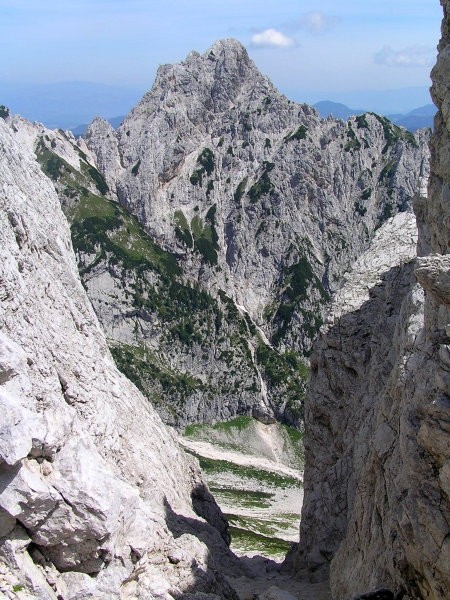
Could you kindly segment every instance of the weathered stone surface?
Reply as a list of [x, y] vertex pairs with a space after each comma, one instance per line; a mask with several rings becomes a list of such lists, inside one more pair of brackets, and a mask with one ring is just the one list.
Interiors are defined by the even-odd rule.
[[[423, 191], [415, 203], [419, 231], [418, 260], [402, 264], [383, 264], [387, 255], [378, 243], [361, 262], [371, 268], [379, 261], [379, 281], [364, 274], [358, 266], [348, 275], [346, 286], [337, 294], [332, 314], [338, 316], [324, 328], [313, 350], [311, 379], [306, 411], [306, 449], [305, 496], [297, 568], [306, 569], [314, 578], [326, 577], [330, 568], [333, 599], [344, 600], [353, 597], [371, 597], [368, 591], [383, 587], [389, 590], [390, 597], [441, 600], [450, 596], [449, 525], [450, 387], [448, 349], [450, 340], [448, 226], [450, 199], [447, 193], [450, 175], [449, 164], [448, 109], [450, 96], [447, 59], [449, 39], [449, 1], [442, 0], [444, 11], [443, 32], [437, 64], [433, 72], [433, 96], [439, 109], [432, 141], [431, 176], [427, 198]], [[398, 237], [392, 247], [394, 256]], [[364, 294], [364, 281], [369, 284]]]
[[[246, 413], [268, 423], [277, 419], [300, 426], [307, 369], [305, 355], [326, 314], [325, 305], [330, 293], [339, 288], [343, 274], [368, 245], [378, 227], [392, 215], [409, 210], [414, 190], [428, 178], [426, 131], [413, 135], [370, 113], [347, 121], [321, 120], [312, 108], [289, 101], [258, 71], [239, 41], [221, 40], [202, 56], [194, 51], [181, 64], [161, 66], [154, 85], [116, 131], [102, 118], [91, 123], [84, 140], [76, 140], [69, 133], [53, 132], [17, 117], [7, 119], [23, 143], [34, 150], [45, 173], [52, 179], [70, 225], [82, 280], [118, 365], [149, 397], [165, 422], [180, 428], [191, 422], [211, 422]], [[82, 398], [70, 385], [63, 394], [69, 405]], [[140, 224], [116, 203], [116, 199], [139, 218]]]
[[[102, 332], [79, 279], [68, 228], [51, 182], [43, 175], [32, 152], [33, 145], [25, 134], [17, 132], [0, 120], [0, 294], [2, 301], [0, 316], [0, 401], [2, 418], [0, 432], [0, 558], [8, 573], [14, 572], [25, 591], [23, 596], [54, 600], [58, 597], [109, 599], [121, 597], [121, 584], [134, 578], [137, 593], [152, 599], [161, 587], [161, 598], [172, 598], [172, 588], [211, 591], [232, 598], [233, 594], [218, 574], [208, 549], [216, 548], [233, 570], [233, 560], [217, 530], [194, 512], [191, 496], [201, 483], [196, 463], [180, 450], [170, 430], [166, 428], [144, 397], [115, 367]], [[217, 521], [226, 537], [224, 522], [210, 495], [196, 496], [198, 513], [203, 510], [203, 498], [208, 505], [204, 512], [211, 524]], [[173, 568], [167, 550], [174, 544], [186, 555], [186, 568], [180, 577]], [[198, 568], [192, 569], [193, 561], [198, 561]]]
[[280, 589], [276, 586], [271, 586], [268, 590], [258, 596], [259, 600], [295, 600], [295, 596], [285, 590]]
[[[294, 103], [279, 94], [267, 78], [259, 72], [240, 43], [234, 40], [217, 41], [203, 56], [193, 51], [181, 64], [160, 66], [153, 87], [130, 113], [115, 133], [106, 122], [95, 120], [85, 135], [89, 148], [97, 157], [99, 169], [117, 193], [119, 200], [135, 214], [154, 238], [184, 257], [189, 273], [210, 289], [222, 288], [270, 333], [270, 326], [263, 317], [264, 309], [274, 301], [281, 268], [295, 264], [299, 253], [307, 253], [320, 280], [336, 291], [339, 278], [366, 246], [375, 229], [386, 216], [407, 208], [417, 188], [419, 176], [427, 176], [426, 134], [422, 131], [416, 138], [398, 129], [394, 131], [388, 121], [371, 114], [345, 123], [331, 119], [321, 120], [312, 108]], [[195, 250], [182, 243], [176, 233], [176, 211], [182, 211], [189, 224], [195, 216], [202, 218], [214, 205], [217, 230], [217, 265], [209, 263]]]

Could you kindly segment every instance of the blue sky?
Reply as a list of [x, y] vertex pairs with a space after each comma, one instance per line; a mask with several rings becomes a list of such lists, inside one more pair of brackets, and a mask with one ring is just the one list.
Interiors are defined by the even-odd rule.
[[181, 61], [192, 48], [204, 52], [216, 39], [233, 36], [243, 43], [258, 66], [283, 93], [296, 100], [314, 101], [314, 94], [324, 97], [332, 90], [336, 98], [357, 90], [379, 90], [410, 87], [428, 87], [430, 67], [434, 64], [442, 14], [438, 0], [294, 0], [0, 0], [0, 81], [19, 82], [93, 81], [147, 89], [151, 86], [158, 64]]

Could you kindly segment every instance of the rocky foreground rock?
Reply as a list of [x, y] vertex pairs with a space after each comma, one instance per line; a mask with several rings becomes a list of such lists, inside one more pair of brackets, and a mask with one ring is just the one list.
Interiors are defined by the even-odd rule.
[[[333, 599], [344, 600], [381, 587], [393, 597], [439, 600], [450, 597], [450, 260], [449, 250], [450, 230], [450, 148], [449, 32], [450, 2], [441, 0], [444, 16], [438, 59], [432, 74], [432, 96], [439, 110], [431, 143], [431, 174], [428, 192], [416, 196], [415, 204], [419, 233], [417, 253], [392, 256], [389, 239], [378, 238], [378, 246], [358, 261], [345, 286], [338, 294], [332, 311], [335, 317], [322, 331], [311, 356], [311, 378], [305, 411], [306, 427], [305, 497], [301, 524], [300, 545], [295, 558], [297, 570], [306, 570], [315, 581], [331, 576]], [[408, 235], [403, 227], [391, 232], [397, 241], [402, 230]]]
[[[212, 555], [221, 555], [232, 572], [234, 563], [228, 552], [226, 524], [201, 479], [196, 464], [185, 455], [146, 399], [117, 369], [107, 347], [106, 340], [79, 279], [67, 223], [53, 187], [19, 136], [0, 119], [1, 194], [0, 199], [0, 291], [1, 297], [0, 374], [0, 588], [2, 597], [30, 597], [44, 599], [178, 598], [192, 589], [192, 598], [236, 597], [217, 570]], [[200, 514], [218, 527], [213, 528]]]

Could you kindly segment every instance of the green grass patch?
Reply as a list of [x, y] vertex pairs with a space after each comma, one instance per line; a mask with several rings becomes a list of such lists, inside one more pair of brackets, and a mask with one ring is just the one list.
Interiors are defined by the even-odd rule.
[[[191, 424], [186, 426], [183, 435], [188, 438], [199, 440], [204, 440], [209, 441], [213, 438], [216, 439], [218, 435], [214, 435], [214, 432], [218, 432], [226, 434], [230, 434], [230, 441], [232, 438], [233, 434], [244, 432], [250, 428], [254, 422], [253, 417], [242, 415], [227, 421], [221, 421], [214, 424]], [[231, 441], [227, 442], [225, 436], [225, 440], [221, 438], [216, 443], [222, 447], [238, 451], [242, 451], [242, 446]]]
[[248, 180], [248, 177], [245, 177], [238, 185], [234, 194], [234, 201], [239, 205], [243, 196], [244, 195]]
[[310, 339], [314, 339], [322, 323], [321, 318], [313, 312], [304, 311], [300, 307], [302, 301], [307, 299], [311, 294], [311, 289], [316, 289], [320, 293], [321, 301], [326, 302], [329, 300], [329, 295], [319, 279], [314, 273], [312, 266], [307, 257], [304, 255], [299, 258], [298, 262], [291, 265], [285, 270], [284, 291], [281, 301], [274, 315], [274, 322], [278, 324], [277, 330], [272, 338], [273, 342], [276, 346], [285, 335], [296, 311], [302, 312], [303, 318], [303, 331]]
[[347, 152], [351, 150], [358, 150], [361, 148], [361, 144], [356, 135], [353, 129], [352, 129], [350, 125], [347, 130], [347, 135], [348, 141], [343, 149]]
[[368, 129], [369, 127], [366, 116], [365, 114], [361, 114], [363, 115], [356, 116], [355, 120], [357, 124], [357, 128], [360, 129]]
[[201, 468], [206, 474], [211, 475], [226, 472], [232, 473], [232, 474], [245, 479], [255, 480], [272, 486], [281, 488], [292, 487], [301, 487], [301, 482], [295, 478], [289, 476], [247, 466], [237, 465], [229, 461], [213, 459], [202, 457], [196, 453], [189, 450], [189, 452], [196, 456], [199, 460]]
[[205, 224], [198, 215], [194, 216], [191, 222], [191, 228], [193, 239], [194, 247], [202, 256], [204, 261], [212, 265], [216, 265], [218, 260], [218, 237], [215, 226], [216, 205], [213, 205], [208, 211], [205, 217]]
[[178, 239], [188, 247], [192, 249], [194, 247], [194, 243], [191, 231], [188, 222], [182, 210], [176, 210], [174, 214], [175, 229], [175, 233]]
[[368, 113], [371, 114], [379, 121], [383, 128], [384, 136], [386, 143], [382, 151], [383, 155], [387, 152], [389, 148], [395, 145], [398, 141], [402, 140], [416, 148], [418, 148], [418, 144], [413, 134], [405, 129], [401, 128], [394, 124], [385, 117], [372, 113]]
[[141, 163], [141, 162], [140, 158], [133, 167], [132, 166], [131, 172], [133, 176], [137, 176], [138, 174]]
[[253, 419], [249, 416], [242, 415], [228, 421], [224, 421], [215, 423], [212, 428], [219, 431], [230, 432], [236, 430], [241, 432], [249, 428], [253, 424]]
[[172, 369], [166, 365], [162, 364], [160, 359], [157, 359], [148, 349], [143, 346], [133, 346], [121, 344], [112, 346], [110, 349], [119, 370], [127, 376], [141, 391], [145, 391], [146, 387], [144, 384], [146, 379], [148, 379], [161, 387], [163, 391], [169, 394], [173, 394], [184, 399], [196, 391], [204, 389], [201, 381], [187, 373], [183, 373]]
[[365, 200], [369, 199], [372, 194], [372, 190], [371, 188], [367, 188], [362, 192], [361, 196], [361, 200]]
[[287, 520], [273, 516], [270, 521], [263, 518], [245, 515], [240, 515], [232, 513], [224, 513], [230, 524], [232, 526], [238, 527], [258, 534], [273, 538], [282, 530], [289, 530], [292, 526], [293, 523], [298, 523], [300, 519], [300, 515], [297, 515], [295, 520], [291, 519]]
[[81, 161], [81, 167], [82, 173], [87, 175], [95, 184], [98, 191], [102, 196], [108, 193], [109, 189], [103, 176], [99, 172], [96, 168], [89, 164]]
[[264, 170], [260, 178], [257, 182], [252, 185], [247, 194], [250, 199], [250, 202], [253, 203], [257, 202], [261, 197], [271, 192], [274, 187], [270, 179], [269, 174], [274, 168], [274, 163], [263, 161]]
[[229, 530], [231, 535], [232, 540], [231, 544], [237, 546], [241, 551], [256, 552], [264, 556], [275, 558], [280, 558], [285, 556], [292, 546], [292, 543], [278, 538], [270, 537], [260, 534], [235, 526], [230, 526]]
[[141, 268], [153, 270], [162, 275], [168, 280], [182, 273], [173, 254], [165, 251], [152, 241], [135, 217], [117, 204], [105, 198], [90, 193], [82, 197], [72, 213], [71, 220], [72, 240], [76, 251], [92, 253], [97, 251], [99, 247], [103, 255], [109, 254], [112, 262], [120, 262], [125, 267], [131, 269]]
[[214, 161], [214, 157], [213, 153], [209, 148], [205, 148], [197, 158], [197, 163], [200, 167], [190, 176], [190, 181], [193, 186], [198, 185], [202, 186], [203, 177], [206, 173], [207, 176], [211, 175], [213, 171], [215, 166]]
[[23, 585], [21, 584], [14, 584], [12, 588], [13, 592], [19, 592], [24, 590], [25, 589]]
[[392, 177], [395, 172], [396, 167], [394, 161], [390, 161], [385, 164], [385, 165], [381, 171], [379, 177], [379, 182], [381, 183], [385, 183]]
[[275, 495], [267, 492], [237, 489], [225, 488], [211, 484], [209, 484], [209, 488], [219, 502], [219, 504], [223, 503], [234, 507], [238, 506], [242, 508], [255, 508], [262, 509], [269, 508], [271, 504], [270, 500]]
[[307, 128], [303, 125], [301, 125], [296, 131], [292, 132], [285, 137], [283, 141], [287, 142], [306, 139], [307, 135]]

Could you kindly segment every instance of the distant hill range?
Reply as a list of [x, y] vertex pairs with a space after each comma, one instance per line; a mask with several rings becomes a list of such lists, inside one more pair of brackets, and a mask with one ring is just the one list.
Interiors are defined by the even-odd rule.
[[[37, 121], [52, 129], [58, 128], [69, 129], [77, 136], [81, 136], [95, 116], [101, 116], [109, 120], [113, 127], [117, 128], [129, 111], [145, 93], [144, 89], [77, 81], [46, 84], [33, 84], [0, 82], [0, 104], [8, 107], [13, 114], [18, 114], [32, 121]], [[381, 105], [381, 98], [374, 96], [375, 109], [371, 111], [388, 117], [391, 121], [412, 131], [433, 126], [433, 118], [436, 110], [433, 104], [427, 104], [404, 114], [391, 114], [375, 107]], [[336, 118], [347, 120], [349, 117], [368, 112], [367, 108], [349, 108], [347, 104], [325, 100], [313, 104], [323, 118], [331, 114]], [[364, 96], [359, 104], [367, 107]], [[392, 96], [392, 92], [386, 91], [386, 97]]]
[[[426, 128], [432, 128], [433, 124], [434, 116], [437, 110], [433, 104], [427, 104], [411, 111], [405, 114], [390, 114], [386, 115], [392, 122], [413, 132], [419, 129]], [[313, 105], [321, 116], [325, 118], [330, 115], [336, 118], [346, 120], [352, 116], [363, 114], [368, 111], [364, 109], [354, 109], [350, 108], [344, 104], [330, 101], [321, 101]]]
[[52, 129], [59, 128], [63, 129], [78, 130], [83, 123], [90, 123], [96, 115], [107, 118], [126, 114], [137, 102], [146, 90], [141, 89], [86, 82], [66, 82], [47, 84], [29, 84], [0, 82], [0, 103], [8, 107], [13, 114], [18, 114], [32, 121], [37, 121]]

